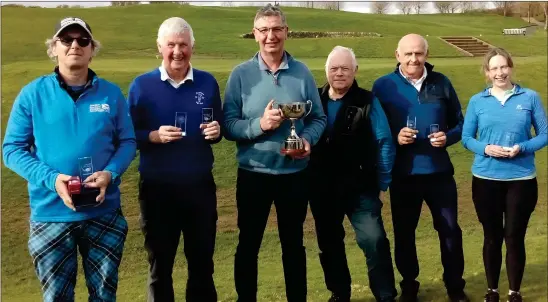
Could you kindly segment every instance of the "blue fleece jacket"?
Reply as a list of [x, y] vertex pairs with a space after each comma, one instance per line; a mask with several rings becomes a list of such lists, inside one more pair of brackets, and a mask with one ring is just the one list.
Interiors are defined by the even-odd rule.
[[285, 53], [283, 62], [279, 69], [273, 74], [269, 71], [258, 52], [252, 59], [241, 64], [234, 68], [227, 82], [223, 107], [225, 119], [224, 125], [225, 137], [237, 142], [237, 158], [240, 168], [256, 172], [274, 174], [284, 174], [298, 172], [306, 167], [308, 159], [295, 160], [290, 157], [281, 154], [282, 143], [290, 135], [290, 121], [286, 120], [274, 131], [263, 132], [260, 126], [260, 120], [268, 103], [273, 99], [276, 103], [301, 102], [312, 101], [311, 113], [305, 118], [299, 120], [295, 123], [297, 134], [308, 141], [311, 145], [315, 145], [323, 133], [326, 123], [326, 119], [313, 76], [306, 66]]
[[[213, 120], [217, 121], [222, 125], [223, 115], [218, 83], [211, 74], [194, 68], [194, 81], [188, 81], [175, 89], [168, 81], [162, 81], [159, 69], [155, 69], [136, 78], [130, 85], [128, 99], [130, 110], [136, 133], [140, 156], [139, 172], [143, 178], [158, 180], [175, 183], [191, 182], [211, 173], [214, 160], [211, 144], [221, 141], [221, 136], [215, 141], [206, 140], [200, 129], [202, 121], [202, 108], [213, 108]], [[149, 136], [150, 132], [158, 129], [164, 125], [175, 126], [175, 112], [187, 112], [186, 131], [186, 136], [180, 140], [164, 144], [150, 143]]]
[[[384, 109], [388, 119], [396, 147], [396, 158], [393, 169], [393, 174], [401, 176], [412, 175], [420, 175], [438, 173], [453, 173], [454, 170], [446, 148], [458, 142], [461, 138], [463, 119], [460, 102], [454, 89], [448, 78], [440, 73], [433, 71], [433, 66], [427, 63], [425, 64], [428, 74], [422, 85], [420, 92], [400, 74], [399, 63], [394, 72], [384, 76], [375, 81], [372, 91], [379, 99]], [[415, 116], [418, 133], [414, 143], [406, 145], [398, 145], [397, 138], [400, 130], [406, 126], [407, 116]], [[447, 139], [445, 147], [436, 147], [432, 146], [428, 137], [431, 124], [438, 124], [441, 131], [446, 133]]]
[[[472, 167], [472, 173], [477, 176], [503, 180], [527, 177], [535, 174], [535, 168], [534, 153], [546, 146], [548, 141], [547, 120], [546, 114], [539, 96], [535, 91], [515, 85], [515, 92], [503, 105], [486, 89], [471, 98], [467, 107], [462, 136], [462, 143], [465, 148], [475, 153], [474, 161]], [[515, 158], [496, 158], [486, 155], [484, 150], [488, 144], [503, 146], [508, 144], [504, 142], [506, 134], [510, 134], [514, 141], [509, 143], [513, 145], [518, 144], [521, 150]], [[531, 126], [535, 129], [536, 137], [531, 136]]]
[[[65, 222], [86, 220], [102, 215], [120, 207], [119, 176], [127, 169], [135, 155], [136, 145], [134, 132], [125, 99], [121, 91], [116, 85], [95, 76], [88, 86], [75, 102], [61, 85], [55, 72], [38, 78], [22, 88], [14, 103], [7, 126], [3, 146], [3, 156], [5, 165], [27, 180], [28, 184], [31, 214], [30, 220], [41, 222]], [[55, 189], [55, 181], [59, 173], [75, 176], [79, 175], [79, 161], [80, 157], [91, 157], [95, 171], [105, 170], [112, 172], [113, 178], [107, 189], [105, 201], [99, 206], [82, 208], [75, 212], [65, 206]]]

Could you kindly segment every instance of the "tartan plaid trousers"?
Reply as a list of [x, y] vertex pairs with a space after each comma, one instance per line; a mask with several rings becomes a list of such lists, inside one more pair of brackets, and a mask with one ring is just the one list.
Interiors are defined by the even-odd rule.
[[36, 273], [42, 285], [43, 301], [74, 301], [74, 291], [78, 267], [77, 254], [77, 247], [80, 252], [89, 295], [89, 301], [116, 301], [116, 295], [118, 279], [118, 269], [121, 261], [124, 244], [128, 229], [127, 222], [119, 208], [114, 212], [89, 220], [74, 222], [30, 222], [30, 233], [28, 247], [35, 267]]

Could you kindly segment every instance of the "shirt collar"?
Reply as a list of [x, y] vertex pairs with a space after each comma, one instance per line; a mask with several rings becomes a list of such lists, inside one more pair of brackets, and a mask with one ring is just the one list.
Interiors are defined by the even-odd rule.
[[[256, 56], [259, 64], [259, 69], [262, 70], [269, 70], [269, 68], [261, 57], [260, 52], [258, 52]], [[277, 69], [287, 69], [289, 68], [288, 63], [288, 56], [287, 52], [284, 51], [283, 58], [282, 56], [282, 61], [279, 68]]]
[[399, 71], [402, 77], [412, 84], [414, 85], [422, 83], [426, 78], [428, 73], [426, 66], [422, 68], [424, 68], [423, 74], [420, 79], [417, 80], [413, 82], [413, 81], [411, 78], [404, 75], [401, 68], [401, 64], [398, 68], [399, 68]]
[[[175, 82], [169, 75], [167, 71], [164, 66], [164, 65], [163, 61], [159, 68], [160, 73], [162, 82], [163, 81], [170, 80], [174, 82]], [[189, 68], [187, 74], [183, 80], [179, 83], [177, 84], [184, 83], [189, 80], [192, 82], [194, 81], [193, 74], [193, 68], [191, 64], [189, 64]]]
[[[506, 92], [508, 93], [517, 94], [515, 95], [520, 94], [524, 92], [522, 88], [519, 84], [514, 83], [512, 89]], [[481, 94], [482, 97], [487, 97], [492, 96], [491, 92], [492, 86], [488, 86], [490, 87], [485, 88]]]

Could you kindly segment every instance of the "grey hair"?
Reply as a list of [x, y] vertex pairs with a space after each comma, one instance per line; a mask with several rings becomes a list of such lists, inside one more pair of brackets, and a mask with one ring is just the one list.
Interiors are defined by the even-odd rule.
[[164, 38], [167, 36], [185, 33], [183, 32], [189, 31], [191, 41], [191, 45], [193, 48], [195, 41], [192, 28], [188, 22], [182, 18], [178, 17], [172, 17], [167, 19], [163, 22], [159, 28], [158, 32], [157, 43], [162, 44]]
[[[58, 61], [57, 56], [53, 54], [53, 49], [57, 40], [57, 37], [53, 37], [55, 38], [48, 39], [44, 42], [47, 48], [47, 52], [46, 50], [48, 56], [54, 63], [58, 63]], [[102, 47], [101, 43], [97, 40], [93, 39], [91, 41], [92, 53], [92, 57], [96, 56], [99, 51]]]
[[278, 5], [273, 5], [269, 3], [263, 7], [260, 8], [257, 12], [254, 19], [254, 23], [259, 19], [265, 17], [274, 16], [278, 16], [281, 18], [282, 24], [283, 26], [287, 26], [286, 19], [285, 15]]
[[356, 71], [358, 67], [358, 65], [354, 51], [350, 48], [337, 45], [333, 49], [328, 56], [325, 65], [326, 74], [328, 72], [329, 64], [332, 58], [338, 53], [344, 52], [349, 53], [352, 59], [352, 63], [354, 68], [354, 71]]
[[[425, 48], [425, 53], [428, 53], [428, 47], [429, 49], [428, 42], [423, 36], [419, 35], [416, 36], [419, 36], [424, 44]], [[403, 39], [402, 37], [398, 43], [397, 49], [396, 49], [399, 54], [400, 52], [401, 46], [401, 42]]]

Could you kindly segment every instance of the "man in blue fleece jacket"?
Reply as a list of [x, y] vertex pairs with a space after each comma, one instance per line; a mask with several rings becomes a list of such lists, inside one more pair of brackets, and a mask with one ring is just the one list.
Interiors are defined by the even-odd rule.
[[346, 214], [356, 232], [356, 241], [366, 256], [370, 288], [377, 301], [394, 301], [397, 294], [389, 242], [384, 227], [381, 213], [382, 203], [379, 192], [387, 190], [391, 180], [391, 172], [395, 155], [395, 147], [386, 116], [378, 100], [371, 92], [359, 87], [355, 79], [358, 66], [354, 52], [346, 47], [336, 46], [328, 56], [326, 66], [327, 83], [320, 90], [320, 95], [328, 120], [327, 128], [319, 142], [313, 149], [309, 166], [311, 183], [316, 186], [311, 192], [310, 205], [315, 222], [317, 238], [320, 251], [320, 260], [324, 273], [326, 286], [333, 294], [328, 302], [349, 302], [351, 294], [351, 278], [346, 257], [344, 240], [345, 234], [343, 223]]
[[221, 130], [222, 114], [219, 87], [216, 80], [210, 73], [193, 68], [190, 62], [195, 41], [191, 26], [182, 18], [175, 17], [164, 20], [158, 31], [157, 44], [163, 59], [160, 67], [137, 77], [131, 84], [128, 99], [140, 153], [139, 170], [140, 174], [139, 197], [141, 213], [140, 220], [149, 262], [148, 301], [174, 302], [172, 271], [181, 233], [184, 238], [185, 253], [188, 265], [188, 278], [186, 290], [186, 301], [217, 302], [217, 295], [213, 278], [214, 267], [213, 258], [215, 243], [217, 216], [216, 187], [212, 172], [214, 159], [211, 145], [221, 140]]
[[[238, 301], [256, 301], [257, 285], [257, 258], [273, 200], [276, 207], [277, 219], [282, 250], [287, 299], [291, 301], [306, 301], [307, 292], [306, 267], [306, 256], [303, 244], [303, 224], [306, 217], [308, 201], [305, 170], [311, 146], [317, 143], [324, 130], [326, 120], [313, 76], [304, 64], [296, 60], [284, 50], [284, 42], [287, 37], [288, 29], [284, 14], [278, 7], [269, 4], [258, 11], [255, 17], [253, 33], [260, 47], [259, 52], [250, 60], [235, 67], [228, 80], [225, 92], [224, 111], [225, 120], [224, 125], [225, 137], [236, 142], [237, 146], [238, 174], [236, 193], [238, 213], [239, 241], [235, 257], [235, 279]], [[280, 151], [284, 141], [290, 133], [290, 122], [283, 120], [279, 109], [273, 107], [273, 103], [305, 102], [312, 100], [312, 109], [307, 117], [296, 122], [296, 130], [299, 136], [304, 139], [306, 153], [297, 157], [283, 156]]]
[[[62, 20], [57, 24], [53, 38], [47, 41], [49, 55], [57, 64], [53, 73], [40, 77], [24, 87], [15, 100], [7, 126], [3, 146], [3, 156], [6, 166], [28, 181], [30, 205], [30, 229], [29, 248], [42, 288], [44, 301], [73, 301], [78, 263], [76, 250], [80, 251], [91, 301], [115, 301], [118, 279], [118, 271], [127, 232], [127, 223], [120, 209], [120, 177], [128, 167], [135, 155], [136, 146], [134, 133], [124, 96], [117, 86], [100, 78], [88, 67], [100, 44], [93, 38], [90, 26], [81, 19], [70, 17]], [[99, 189], [88, 198], [69, 194], [67, 184], [70, 176], [82, 176], [85, 190]], [[82, 201], [92, 202], [92, 207], [79, 207]], [[86, 169], [83, 174], [80, 166]]]
[[439, 236], [442, 262], [444, 269], [443, 278], [449, 296], [452, 301], [464, 301], [468, 299], [464, 292], [465, 282], [462, 277], [464, 269], [464, 263], [462, 243], [462, 233], [458, 224], [457, 187], [453, 176], [454, 170], [446, 148], [458, 142], [461, 138], [463, 119], [460, 103], [451, 82], [443, 74], [433, 71], [433, 66], [427, 63], [428, 51], [427, 41], [421, 35], [409, 34], [400, 39], [396, 53], [396, 57], [399, 62], [395, 71], [376, 80], [373, 86], [373, 91], [379, 99], [387, 115], [393, 136], [396, 140], [396, 158], [392, 173], [393, 177], [390, 189], [390, 195], [395, 241], [395, 263], [403, 279], [400, 283], [403, 301], [416, 301], [419, 288], [418, 276], [419, 269], [415, 243], [415, 232], [420, 216], [423, 199], [429, 207]]

